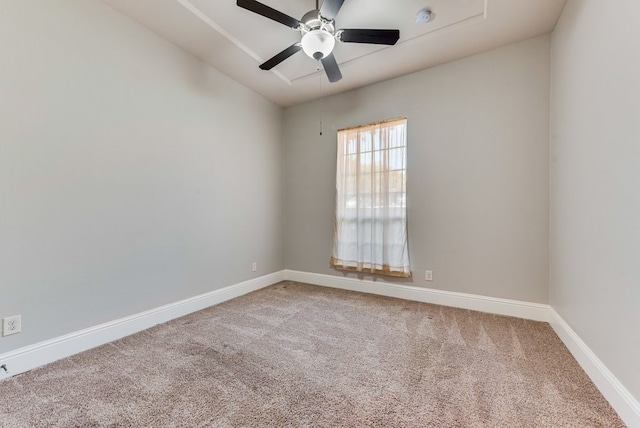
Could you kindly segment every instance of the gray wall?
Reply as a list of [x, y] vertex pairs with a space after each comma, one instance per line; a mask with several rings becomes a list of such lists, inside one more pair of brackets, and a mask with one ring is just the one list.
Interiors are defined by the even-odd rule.
[[637, 21], [640, 11], [640, 2], [633, 0], [609, 1], [604, 9], [599, 2], [569, 0], [553, 35], [552, 45], [551, 158], [551, 305], [586, 343], [634, 396], [640, 401], [640, 68], [640, 26]]
[[[0, 353], [283, 269], [283, 213], [284, 209], [282, 109], [219, 73], [101, 3], [87, 0], [22, 0], [0, 2], [0, 317], [22, 313], [23, 333], [0, 339]], [[258, 262], [258, 272], [250, 272], [252, 261]]]
[[[285, 264], [288, 269], [332, 275], [344, 275], [328, 267], [332, 243], [335, 184], [336, 130], [342, 127], [403, 115], [408, 116], [408, 207], [410, 256], [414, 276], [410, 283], [431, 288], [542, 303], [548, 302], [548, 146], [550, 37], [542, 36], [420, 72], [314, 102], [288, 108], [284, 113], [286, 203]], [[433, 270], [434, 282], [424, 281], [424, 269]], [[324, 136], [319, 135], [320, 119], [324, 126]]]

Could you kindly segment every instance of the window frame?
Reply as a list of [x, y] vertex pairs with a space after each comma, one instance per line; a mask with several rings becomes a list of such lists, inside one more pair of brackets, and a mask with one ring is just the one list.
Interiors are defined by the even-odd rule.
[[[407, 135], [408, 121], [406, 117], [400, 117], [339, 129], [337, 134], [336, 183], [336, 199], [334, 233], [334, 246], [330, 263], [335, 269], [402, 277], [411, 277], [408, 249], [407, 222], [407, 154], [408, 139]], [[355, 233], [355, 241], [347, 239], [348, 235], [344, 228], [347, 222], [359, 229]], [[392, 165], [390, 161], [392, 151], [401, 152], [401, 162]], [[363, 176], [370, 176], [371, 182], [369, 190], [360, 182]], [[388, 240], [388, 233], [394, 233], [400, 236]], [[397, 252], [389, 254], [393, 246], [398, 247]], [[358, 130], [365, 130], [364, 139]], [[355, 183], [346, 184], [351, 177]], [[397, 177], [391, 180], [392, 175], [402, 177], [399, 181]], [[402, 203], [393, 205], [392, 199]], [[390, 181], [395, 181], [392, 191]], [[362, 172], [363, 167], [371, 170]], [[402, 136], [392, 135], [388, 133], [396, 133]], [[367, 227], [373, 230], [368, 233]], [[367, 253], [367, 246], [371, 247]]]

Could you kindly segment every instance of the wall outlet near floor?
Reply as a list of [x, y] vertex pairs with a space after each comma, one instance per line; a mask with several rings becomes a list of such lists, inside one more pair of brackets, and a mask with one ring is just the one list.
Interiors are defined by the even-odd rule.
[[2, 336], [8, 336], [14, 334], [21, 333], [21, 315], [15, 315], [17, 316], [6, 317], [2, 319]]
[[257, 263], [255, 262], [253, 262], [251, 266], [251, 270], [252, 272], [256, 272], [257, 270]]
[[425, 280], [428, 281], [432, 281], [433, 279], [433, 272], [430, 270], [426, 270], [425, 273]]

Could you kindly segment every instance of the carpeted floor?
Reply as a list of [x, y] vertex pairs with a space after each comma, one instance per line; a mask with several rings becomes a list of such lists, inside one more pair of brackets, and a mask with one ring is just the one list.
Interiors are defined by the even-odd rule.
[[0, 427], [275, 427], [284, 426], [365, 427], [624, 427], [623, 423], [584, 373], [548, 324], [289, 282], [284, 282], [7, 380], [0, 383]]

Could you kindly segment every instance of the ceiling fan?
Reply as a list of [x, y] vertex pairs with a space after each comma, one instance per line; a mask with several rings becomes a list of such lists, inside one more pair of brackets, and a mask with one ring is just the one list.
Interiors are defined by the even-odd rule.
[[316, 8], [308, 12], [299, 20], [285, 14], [255, 0], [237, 0], [237, 6], [253, 12], [283, 24], [301, 33], [302, 37], [300, 42], [295, 43], [259, 66], [263, 70], [269, 70], [294, 54], [302, 50], [311, 58], [322, 63], [324, 69], [330, 82], [337, 82], [343, 77], [332, 51], [335, 45], [336, 40], [346, 43], [355, 43], [395, 45], [399, 38], [399, 30], [375, 29], [335, 29], [335, 19], [345, 0], [324, 0], [322, 6], [318, 9], [318, 0], [316, 0]]

